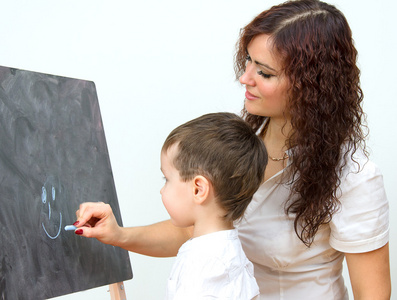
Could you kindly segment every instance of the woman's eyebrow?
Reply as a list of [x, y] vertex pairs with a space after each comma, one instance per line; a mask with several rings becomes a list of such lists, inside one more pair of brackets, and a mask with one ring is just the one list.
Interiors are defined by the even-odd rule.
[[275, 72], [277, 72], [277, 71], [268, 65], [264, 63], [259, 62], [255, 60], [255, 62], [254, 60], [255, 64], [262, 66]]

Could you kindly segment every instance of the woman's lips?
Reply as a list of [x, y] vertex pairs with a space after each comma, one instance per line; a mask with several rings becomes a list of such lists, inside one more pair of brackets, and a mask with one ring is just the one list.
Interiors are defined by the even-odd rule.
[[254, 100], [258, 98], [258, 97], [255, 96], [248, 91], [246, 91], [245, 96], [247, 100]]

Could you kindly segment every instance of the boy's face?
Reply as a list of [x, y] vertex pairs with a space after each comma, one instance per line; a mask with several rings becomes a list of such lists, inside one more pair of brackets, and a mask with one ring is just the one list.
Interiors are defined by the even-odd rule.
[[192, 180], [186, 181], [182, 181], [180, 177], [179, 172], [174, 166], [172, 162], [178, 150], [177, 145], [173, 145], [165, 152], [161, 152], [161, 170], [165, 178], [165, 183], [160, 191], [164, 205], [171, 218], [172, 223], [176, 226], [181, 227], [187, 227], [194, 224], [194, 200], [193, 202], [194, 189], [192, 184]]

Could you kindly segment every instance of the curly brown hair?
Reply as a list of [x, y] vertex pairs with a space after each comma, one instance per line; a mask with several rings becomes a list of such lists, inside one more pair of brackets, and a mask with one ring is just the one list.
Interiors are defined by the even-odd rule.
[[[261, 13], [241, 31], [235, 58], [235, 71], [238, 79], [245, 71], [247, 52], [247, 47], [253, 38], [261, 34], [268, 34], [271, 38], [273, 49], [282, 62], [283, 70], [290, 84], [289, 99], [287, 106], [293, 131], [286, 143], [292, 157], [291, 176], [288, 181], [291, 186], [291, 195], [285, 204], [286, 214], [295, 214], [294, 228], [299, 238], [309, 247], [312, 243], [315, 235], [321, 225], [329, 222], [340, 205], [337, 194], [340, 183], [340, 175], [349, 155], [353, 160], [353, 155], [360, 147], [368, 157], [365, 142], [367, 131], [364, 113], [361, 106], [363, 95], [359, 81], [360, 72], [356, 64], [357, 52], [353, 42], [351, 30], [344, 15], [332, 5], [317, 0], [301, 0], [285, 2]], [[243, 116], [250, 123], [254, 130], [260, 129], [267, 117], [252, 115], [243, 108]]]

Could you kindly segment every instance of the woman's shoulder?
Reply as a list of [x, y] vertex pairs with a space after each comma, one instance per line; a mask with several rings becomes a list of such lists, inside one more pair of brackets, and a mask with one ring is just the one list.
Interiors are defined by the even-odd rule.
[[389, 207], [384, 185], [382, 173], [377, 165], [370, 160], [364, 153], [357, 151], [353, 156], [349, 155], [340, 178], [340, 185], [337, 196], [339, 200], [340, 204], [339, 208], [332, 218], [330, 224], [331, 230], [330, 245], [341, 252], [364, 252], [373, 250], [382, 246], [388, 241], [389, 215]]
[[344, 158], [346, 160], [342, 160], [343, 165], [344, 164], [340, 178], [342, 183], [347, 180], [360, 180], [358, 181], [369, 179], [373, 177], [382, 176], [381, 171], [377, 164], [370, 159], [368, 155], [366, 155], [362, 149], [357, 149], [354, 153], [351, 151], [345, 153]]
[[337, 193], [337, 197], [340, 201], [342, 205], [359, 205], [365, 203], [368, 207], [377, 202], [387, 202], [384, 184], [383, 176], [381, 171], [377, 164], [370, 160], [367, 156], [360, 152], [356, 152], [348, 157], [345, 165], [342, 170], [342, 173], [340, 177], [340, 185]]

